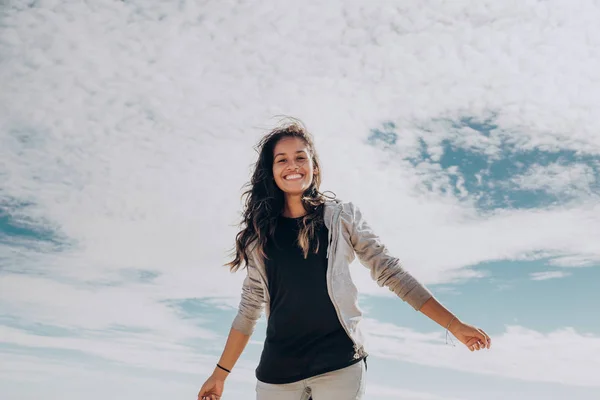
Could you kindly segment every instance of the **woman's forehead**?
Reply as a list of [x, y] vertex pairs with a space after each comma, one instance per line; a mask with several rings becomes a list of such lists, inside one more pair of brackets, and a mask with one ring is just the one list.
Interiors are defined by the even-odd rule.
[[287, 137], [279, 140], [274, 149], [275, 156], [281, 153], [286, 153], [307, 152], [309, 150], [307, 145], [302, 139], [294, 137]]

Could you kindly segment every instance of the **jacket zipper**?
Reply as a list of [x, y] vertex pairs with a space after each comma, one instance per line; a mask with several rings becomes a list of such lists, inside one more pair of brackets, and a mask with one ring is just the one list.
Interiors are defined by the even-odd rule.
[[328, 243], [329, 249], [329, 254], [327, 276], [327, 286], [329, 295], [339, 320], [343, 328], [352, 342], [354, 350], [354, 354], [353, 358], [356, 359], [360, 358], [360, 351], [359, 347], [350, 333], [342, 317], [338, 306], [333, 294], [332, 286], [333, 264], [334, 244], [337, 244], [339, 233], [337, 230], [339, 215], [341, 211], [339, 205], [332, 216], [332, 222], [330, 228], [332, 232], [330, 243]]

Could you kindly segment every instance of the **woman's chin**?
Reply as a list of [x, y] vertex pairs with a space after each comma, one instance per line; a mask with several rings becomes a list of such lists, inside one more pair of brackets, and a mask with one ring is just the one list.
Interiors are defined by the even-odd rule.
[[303, 194], [308, 188], [309, 187], [305, 187], [302, 185], [288, 185], [288, 186], [282, 189], [286, 195], [299, 196]]

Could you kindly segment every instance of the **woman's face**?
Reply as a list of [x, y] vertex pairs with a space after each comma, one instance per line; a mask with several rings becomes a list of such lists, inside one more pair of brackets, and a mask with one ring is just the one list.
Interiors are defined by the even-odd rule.
[[277, 185], [284, 193], [294, 195], [301, 195], [305, 190], [309, 188], [313, 180], [313, 175], [319, 172], [314, 168], [313, 161], [310, 155], [309, 148], [302, 139], [294, 137], [284, 137], [278, 141], [274, 149], [273, 175]]

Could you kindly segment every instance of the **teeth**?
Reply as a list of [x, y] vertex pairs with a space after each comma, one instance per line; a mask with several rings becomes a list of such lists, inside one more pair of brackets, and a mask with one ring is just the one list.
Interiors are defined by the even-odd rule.
[[285, 177], [286, 180], [301, 178], [303, 176], [299, 174], [292, 174]]

